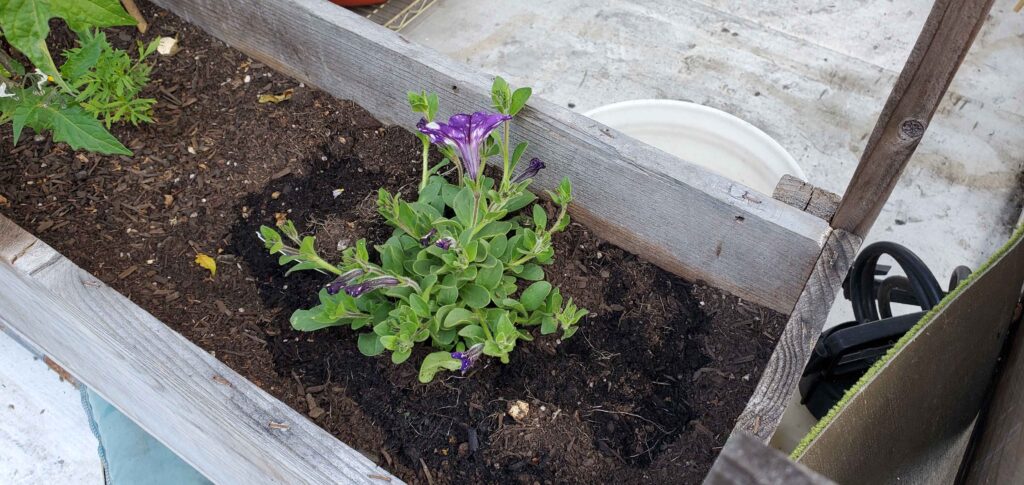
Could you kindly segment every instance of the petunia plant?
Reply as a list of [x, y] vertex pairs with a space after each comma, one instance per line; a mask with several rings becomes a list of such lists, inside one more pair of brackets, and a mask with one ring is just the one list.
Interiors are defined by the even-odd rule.
[[[524, 106], [531, 93], [529, 88], [512, 89], [499, 77], [491, 88], [495, 113], [456, 114], [445, 121], [437, 120], [438, 100], [436, 94], [410, 93], [408, 98], [413, 111], [423, 116], [417, 126], [423, 146], [422, 176], [414, 202], [380, 188], [378, 195], [378, 211], [395, 231], [385, 243], [374, 247], [377, 256], [372, 258], [365, 239], [342, 251], [340, 264], [329, 262], [316, 253], [314, 236], [301, 236], [291, 220], [274, 227], [261, 226], [259, 235], [271, 253], [279, 255], [280, 265], [291, 265], [288, 271], [311, 270], [336, 276], [319, 291], [319, 305], [294, 312], [290, 320], [293, 327], [306, 332], [343, 324], [359, 332], [358, 349], [369, 357], [389, 352], [395, 365], [408, 361], [417, 345], [435, 348], [420, 364], [419, 380], [429, 383], [440, 370], [467, 372], [485, 355], [506, 363], [519, 340], [532, 340], [531, 327], [538, 327], [541, 335], [559, 333], [563, 340], [575, 334], [579, 322], [587, 313], [545, 280], [544, 266], [553, 262], [552, 236], [568, 227], [572, 188], [567, 178], [548, 194], [558, 211], [552, 219], [528, 188], [534, 176], [546, 166], [536, 157], [515, 175], [528, 146], [525, 141], [510, 147], [509, 132], [511, 120]], [[483, 173], [487, 161], [501, 157], [501, 175], [494, 179]], [[432, 145], [445, 156], [441, 162], [431, 167], [429, 153]], [[453, 171], [453, 182], [445, 177]], [[455, 169], [440, 172], [451, 164]]]

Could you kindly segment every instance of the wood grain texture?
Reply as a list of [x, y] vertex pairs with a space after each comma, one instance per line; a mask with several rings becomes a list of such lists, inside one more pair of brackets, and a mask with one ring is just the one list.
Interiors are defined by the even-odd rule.
[[814, 187], [809, 201], [805, 211], [826, 221], [830, 221], [834, 215], [837, 209], [841, 199], [839, 195], [833, 193], [818, 187]]
[[707, 485], [820, 485], [834, 484], [833, 482], [797, 463], [792, 462], [787, 456], [763, 443], [758, 438], [741, 431], [732, 433], [703, 483]]
[[770, 440], [781, 420], [791, 397], [796, 390], [803, 370], [817, 341], [836, 295], [861, 243], [859, 237], [841, 230], [835, 230], [830, 236], [812, 274], [795, 306], [749, 402], [737, 421], [735, 433], [741, 431], [748, 432], [766, 442]]
[[994, 0], [936, 0], [919, 37], [880, 115], [856, 170], [832, 221], [832, 226], [862, 236], [867, 234], [895, 186], [904, 168], [917, 147], [944, 95], [988, 14]]
[[[552, 188], [563, 176], [571, 177], [577, 198], [571, 214], [606, 239], [686, 278], [706, 281], [715, 286], [775, 310], [787, 312], [797, 299], [828, 232], [827, 223], [722, 177], [713, 174], [632, 139], [569, 110], [544, 101], [536, 96], [516, 119], [513, 140], [530, 140], [529, 155], [543, 158], [549, 166], [535, 180], [540, 189]], [[490, 76], [414, 43], [343, 9], [333, 8], [319, 0], [156, 0], [158, 4], [268, 65], [339, 97], [354, 100], [381, 120], [412, 127], [417, 120], [406, 105], [406, 91], [424, 89], [440, 93], [442, 115], [490, 109]]]
[[923, 327], [904, 343], [879, 371], [855, 393], [800, 456], [800, 462], [839, 483], [953, 483], [974, 422], [990, 384], [1024, 281], [1024, 242], [1019, 240], [975, 277], [954, 297], [940, 308]]
[[792, 175], [785, 174], [778, 182], [773, 192], [773, 198], [802, 211], [805, 210], [810, 200], [814, 186]]
[[214, 482], [255, 484], [328, 483], [400, 483], [399, 480], [259, 388], [78, 267], [45, 244], [29, 235], [0, 215], [0, 323], [42, 351]]
[[1024, 431], [1024, 331], [1020, 328], [1021, 316], [1021, 308], [1018, 304], [1016, 320], [1017, 327], [1014, 339], [983, 423], [981, 435], [974, 449], [964, 483], [970, 485], [1016, 483], [1024, 483]]
[[804, 181], [789, 175], [784, 175], [777, 184], [773, 192], [773, 198], [793, 207], [811, 214], [826, 221], [831, 221], [840, 200], [839, 196], [826, 190], [814, 186]]

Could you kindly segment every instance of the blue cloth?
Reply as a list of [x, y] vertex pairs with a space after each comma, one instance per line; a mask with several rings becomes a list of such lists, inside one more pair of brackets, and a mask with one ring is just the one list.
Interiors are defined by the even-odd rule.
[[106, 485], [204, 485], [212, 483], [154, 438], [143, 430], [130, 419], [85, 386], [81, 386], [82, 401], [93, 433], [99, 442], [98, 451], [104, 471]]

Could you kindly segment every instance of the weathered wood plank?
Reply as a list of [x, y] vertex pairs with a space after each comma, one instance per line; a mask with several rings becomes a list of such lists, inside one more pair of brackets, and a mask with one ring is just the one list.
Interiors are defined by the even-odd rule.
[[839, 483], [953, 483], [975, 418], [992, 380], [994, 369], [1024, 284], [1024, 242], [1018, 238], [1015, 243], [982, 270], [952, 299], [945, 302], [923, 327], [909, 338], [866, 384], [859, 389], [826, 425], [799, 458], [800, 462]]
[[810, 201], [814, 186], [792, 175], [785, 174], [778, 182], [773, 192], [773, 198], [802, 211], [805, 210]]
[[800, 297], [792, 311], [777, 345], [745, 409], [737, 420], [736, 431], [745, 431], [767, 442], [773, 435], [781, 420], [790, 398], [796, 390], [803, 370], [817, 341], [835, 297], [841, 287], [842, 281], [854, 259], [861, 242], [860, 237], [836, 229], [831, 235]]
[[773, 192], [773, 198], [793, 207], [811, 214], [823, 220], [831, 221], [840, 200], [839, 196], [826, 190], [822, 189], [790, 175], [784, 175], [777, 184]]
[[936, 0], [922, 31], [880, 115], [857, 168], [832, 221], [832, 226], [862, 236], [867, 234], [895, 186], [903, 170], [923, 136], [938, 106], [992, 6], [993, 0]]
[[830, 221], [834, 215], [841, 199], [838, 195], [815, 186], [812, 191], [811, 197], [805, 210], [807, 212], [826, 221]]
[[[549, 188], [566, 175], [572, 179], [577, 199], [573, 215], [605, 238], [681, 276], [703, 281], [773, 309], [788, 313], [797, 299], [828, 232], [826, 222], [636, 141], [580, 115], [537, 98], [518, 117], [513, 138], [530, 140], [530, 154], [546, 160], [549, 167], [536, 178], [539, 188]], [[406, 105], [406, 91], [424, 89], [440, 92], [443, 114], [488, 109], [490, 77], [339, 8], [327, 8], [320, 0], [156, 0], [159, 4], [235, 47], [281, 71], [342, 98], [353, 99], [380, 119], [410, 127], [417, 121]]]
[[1024, 483], [1024, 431], [1024, 332], [1021, 328], [1021, 305], [1018, 306], [1015, 318], [1017, 326], [1014, 339], [990, 404], [981, 423], [981, 434], [970, 458], [964, 482], [969, 485], [982, 484]]
[[704, 485], [822, 485], [833, 484], [833, 482], [797, 463], [792, 462], [787, 456], [763, 443], [757, 438], [745, 432], [740, 431], [732, 433], [704, 481]]
[[170, 329], [148, 313], [0, 215], [0, 323], [20, 335], [99, 394], [210, 479], [218, 483], [382, 483], [400, 481]]

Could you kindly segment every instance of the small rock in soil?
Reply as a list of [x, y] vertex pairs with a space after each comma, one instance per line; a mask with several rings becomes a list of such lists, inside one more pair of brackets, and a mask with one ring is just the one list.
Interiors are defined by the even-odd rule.
[[525, 402], [520, 400], [516, 400], [511, 404], [509, 408], [508, 413], [512, 418], [519, 422], [521, 422], [527, 418], [529, 413], [529, 404]]

